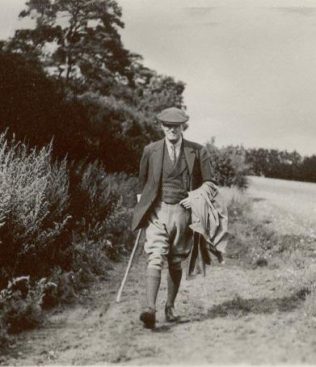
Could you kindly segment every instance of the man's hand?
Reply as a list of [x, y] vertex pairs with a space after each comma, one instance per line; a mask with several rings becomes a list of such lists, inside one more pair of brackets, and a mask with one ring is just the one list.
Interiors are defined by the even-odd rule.
[[140, 201], [141, 195], [142, 194], [137, 194], [137, 203]]
[[186, 198], [180, 201], [179, 204], [183, 206], [184, 208], [189, 209], [191, 208], [191, 201], [190, 197], [186, 197]]

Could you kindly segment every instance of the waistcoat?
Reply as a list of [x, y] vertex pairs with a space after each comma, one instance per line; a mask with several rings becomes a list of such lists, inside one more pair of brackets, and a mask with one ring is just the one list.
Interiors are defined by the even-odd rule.
[[188, 195], [189, 185], [189, 172], [184, 153], [182, 145], [178, 159], [175, 165], [174, 165], [169, 156], [168, 150], [165, 143], [164, 152], [163, 165], [162, 170], [161, 193], [161, 201], [170, 204], [174, 204], [178, 203]]

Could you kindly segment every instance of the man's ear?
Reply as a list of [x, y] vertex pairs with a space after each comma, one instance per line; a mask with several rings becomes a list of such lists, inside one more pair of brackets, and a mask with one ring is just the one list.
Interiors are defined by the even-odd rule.
[[182, 126], [182, 131], [184, 131], [189, 127], [188, 123], [183, 123]]

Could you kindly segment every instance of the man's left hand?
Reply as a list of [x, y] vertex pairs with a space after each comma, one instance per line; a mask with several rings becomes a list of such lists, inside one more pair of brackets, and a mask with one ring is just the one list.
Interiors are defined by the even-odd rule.
[[191, 208], [191, 201], [190, 197], [188, 197], [184, 199], [179, 202], [179, 204], [183, 206], [184, 208], [189, 209]]

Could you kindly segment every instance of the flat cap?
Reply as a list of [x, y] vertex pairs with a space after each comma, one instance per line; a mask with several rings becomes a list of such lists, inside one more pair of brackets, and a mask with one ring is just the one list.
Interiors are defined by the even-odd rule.
[[175, 107], [171, 107], [163, 110], [156, 116], [158, 120], [162, 122], [175, 124], [179, 125], [188, 121], [189, 117], [180, 109]]

